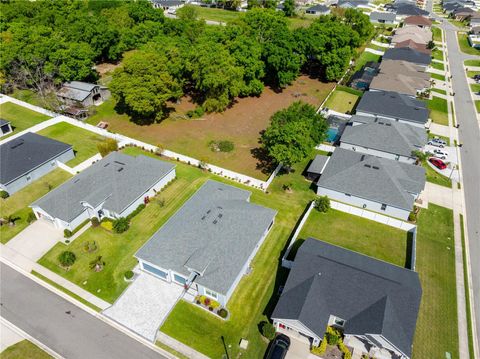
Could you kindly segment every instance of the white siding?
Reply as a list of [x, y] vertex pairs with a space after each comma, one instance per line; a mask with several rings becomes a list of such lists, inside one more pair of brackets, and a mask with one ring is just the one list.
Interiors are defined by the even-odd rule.
[[365, 147], [354, 145], [349, 143], [341, 142], [340, 144], [340, 148], [348, 149], [349, 150], [356, 151], [370, 155], [394, 160], [398, 160], [400, 162], [412, 164], [415, 163], [415, 158], [399, 155], [395, 154], [382, 151]]
[[[277, 331], [280, 330], [287, 333], [292, 330], [295, 332], [299, 333], [304, 336], [312, 338], [314, 345], [318, 345], [321, 339], [321, 337], [316, 334], [300, 322], [300, 321], [293, 319], [277, 318], [273, 318], [273, 323]], [[280, 324], [282, 324], [288, 328], [284, 329], [280, 329]]]

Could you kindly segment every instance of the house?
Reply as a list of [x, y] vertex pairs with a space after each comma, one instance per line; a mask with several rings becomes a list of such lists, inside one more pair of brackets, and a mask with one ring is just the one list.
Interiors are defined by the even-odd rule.
[[367, 62], [362, 69], [356, 72], [352, 77], [349, 84], [350, 87], [360, 90], [367, 90], [371, 82], [378, 72], [380, 64], [377, 62]]
[[306, 9], [306, 14], [319, 15], [326, 15], [330, 14], [330, 8], [326, 6], [318, 4], [316, 5], [315, 5]]
[[480, 35], [480, 26], [473, 26], [475, 27], [471, 27], [470, 34], [473, 35]]
[[451, 12], [451, 13], [455, 19], [459, 21], [463, 21], [468, 19], [477, 12], [474, 10], [468, 7], [459, 7], [455, 9]]
[[344, 8], [368, 8], [369, 2], [368, 0], [339, 0], [337, 4], [337, 7]]
[[345, 335], [344, 343], [355, 350], [372, 358], [411, 358], [412, 348], [422, 292], [419, 276], [416, 272], [352, 251], [309, 237], [298, 249], [281, 296], [271, 316], [277, 331], [293, 337], [308, 338], [315, 347], [319, 344], [328, 326], [334, 326]]
[[427, 48], [426, 44], [424, 44], [418, 43], [410, 39], [407, 40], [398, 42], [397, 42], [394, 47], [397, 48], [410, 48], [416, 51], [421, 52], [430, 56], [431, 56], [431, 50]]
[[396, 48], [391, 48], [385, 51], [384, 55], [382, 56], [382, 60], [400, 60], [410, 62], [419, 66], [425, 71], [431, 62], [431, 56], [423, 52], [418, 51], [413, 49], [409, 47], [398, 47]]
[[425, 171], [423, 167], [353, 151], [341, 148], [336, 148], [317, 182], [317, 195], [322, 196], [327, 195], [330, 199], [346, 203], [353, 206], [380, 213], [407, 221], [415, 201], [423, 190], [425, 185]]
[[480, 49], [480, 35], [470, 34], [468, 36], [468, 41], [471, 47], [478, 49]]
[[47, 174], [56, 168], [59, 162], [65, 163], [74, 158], [74, 153], [71, 145], [29, 132], [5, 143], [0, 146], [0, 190], [6, 191], [11, 195], [36, 180]]
[[151, 0], [152, 4], [153, 7], [159, 9], [163, 9], [163, 10], [174, 14], [177, 10], [185, 5], [186, 4], [182, 1], [178, 0]]
[[385, 74], [390, 75], [401, 74], [405, 76], [413, 77], [418, 81], [423, 81], [419, 88], [428, 88], [430, 81], [430, 73], [423, 71], [422, 67], [410, 62], [398, 60], [391, 60], [387, 59], [382, 61], [380, 65], [379, 72]]
[[329, 156], [320, 155], [316, 155], [314, 159], [310, 164], [306, 171], [306, 178], [312, 181], [316, 181], [318, 180], [330, 158]]
[[141, 155], [135, 157], [117, 152], [113, 152], [36, 201], [30, 206], [37, 218], [48, 222], [58, 229], [73, 231], [86, 220], [96, 217], [100, 220], [104, 218], [114, 219], [128, 216], [132, 212], [141, 204], [145, 203], [175, 178], [175, 165], [149, 157]]
[[480, 14], [478, 13], [476, 13], [471, 16], [469, 20], [469, 24], [471, 28], [480, 26]]
[[356, 108], [356, 114], [393, 120], [399, 122], [423, 128], [427, 124], [429, 116], [429, 111], [426, 106], [425, 102], [416, 99], [410, 96], [404, 95], [389, 91], [369, 91], [364, 93]]
[[394, 5], [392, 9], [396, 11], [397, 16], [397, 20], [400, 19], [404, 19], [405, 17], [417, 15], [424, 16], [429, 16], [429, 12], [422, 9], [421, 9], [415, 5], [410, 3], [401, 3], [403, 4]]
[[73, 106], [88, 107], [94, 105], [98, 105], [110, 97], [110, 93], [106, 87], [100, 85], [76, 81], [74, 81], [65, 83], [57, 93], [57, 96], [61, 102], [68, 106]]
[[173, 285], [180, 285], [193, 295], [204, 295], [215, 300], [225, 307], [243, 275], [250, 271], [249, 266], [273, 225], [276, 211], [250, 202], [251, 192], [215, 181], [209, 180], [165, 223], [135, 255], [139, 262], [141, 270]]
[[392, 12], [383, 12], [373, 11], [372, 13], [371, 11], [369, 18], [370, 18], [370, 22], [374, 23], [391, 24], [395, 24], [396, 22], [396, 14]]
[[13, 129], [10, 121], [0, 118], [0, 137], [1, 137], [10, 133], [13, 132]]
[[462, 4], [458, 2], [453, 2], [449, 3], [444, 3], [442, 6], [443, 9], [445, 13], [449, 14], [455, 10], [455, 9], [463, 7], [463, 4]]
[[432, 34], [430, 30], [426, 28], [422, 28], [415, 26], [408, 26], [396, 30], [394, 35], [392, 38], [392, 43], [395, 44], [407, 40], [412, 40], [418, 43], [427, 45], [432, 39]]
[[345, 128], [340, 140], [340, 148], [346, 149], [384, 158], [390, 159], [412, 164], [416, 162], [416, 156], [411, 153], [414, 151], [421, 151], [427, 142], [427, 135], [425, 129], [389, 120], [360, 116], [357, 120], [354, 115], [351, 120], [350, 125]]
[[404, 21], [404, 26], [408, 27], [409, 26], [414, 26], [427, 29], [431, 28], [432, 24], [431, 20], [424, 16], [414, 15], [416, 16], [410, 16], [405, 18]]

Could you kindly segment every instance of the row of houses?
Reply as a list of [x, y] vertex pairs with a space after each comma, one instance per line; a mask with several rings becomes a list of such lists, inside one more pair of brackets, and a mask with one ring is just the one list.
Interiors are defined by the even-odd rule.
[[468, 39], [470, 46], [480, 49], [480, 12], [478, 11], [478, 7], [475, 1], [471, 0], [442, 0], [442, 9], [444, 13], [448, 15], [448, 17], [460, 21], [468, 23], [469, 29]]

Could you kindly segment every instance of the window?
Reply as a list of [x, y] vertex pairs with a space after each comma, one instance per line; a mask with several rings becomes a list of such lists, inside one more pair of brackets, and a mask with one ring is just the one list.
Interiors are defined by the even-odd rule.
[[55, 166], [55, 161], [52, 161], [51, 164], [52, 167]]
[[381, 206], [381, 210], [385, 211], [387, 207], [387, 205], [386, 204], [382, 204]]
[[345, 320], [339, 318], [335, 318], [334, 320], [334, 324], [339, 326], [343, 327], [345, 323]]
[[215, 299], [217, 299], [217, 293], [214, 292], [207, 289], [205, 289], [205, 295], [206, 295]]
[[27, 181], [30, 181], [31, 180], [31, 176], [29, 175], [27, 175], [26, 178]]
[[175, 274], [174, 275], [174, 280], [179, 283], [183, 285], [186, 283], [186, 279], [179, 275]]
[[346, 196], [351, 197], [351, 194], [345, 193]]
[[154, 267], [142, 262], [142, 266], [144, 270], [149, 272], [155, 275], [164, 279], [167, 279], [168, 275], [167, 273]]

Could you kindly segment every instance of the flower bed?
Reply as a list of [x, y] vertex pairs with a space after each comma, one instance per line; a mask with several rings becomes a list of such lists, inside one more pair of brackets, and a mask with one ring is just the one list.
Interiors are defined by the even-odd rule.
[[199, 295], [195, 297], [195, 302], [196, 304], [212, 313], [217, 315], [223, 319], [228, 319], [229, 313], [226, 308], [225, 308], [218, 302], [210, 298], [203, 295]]

